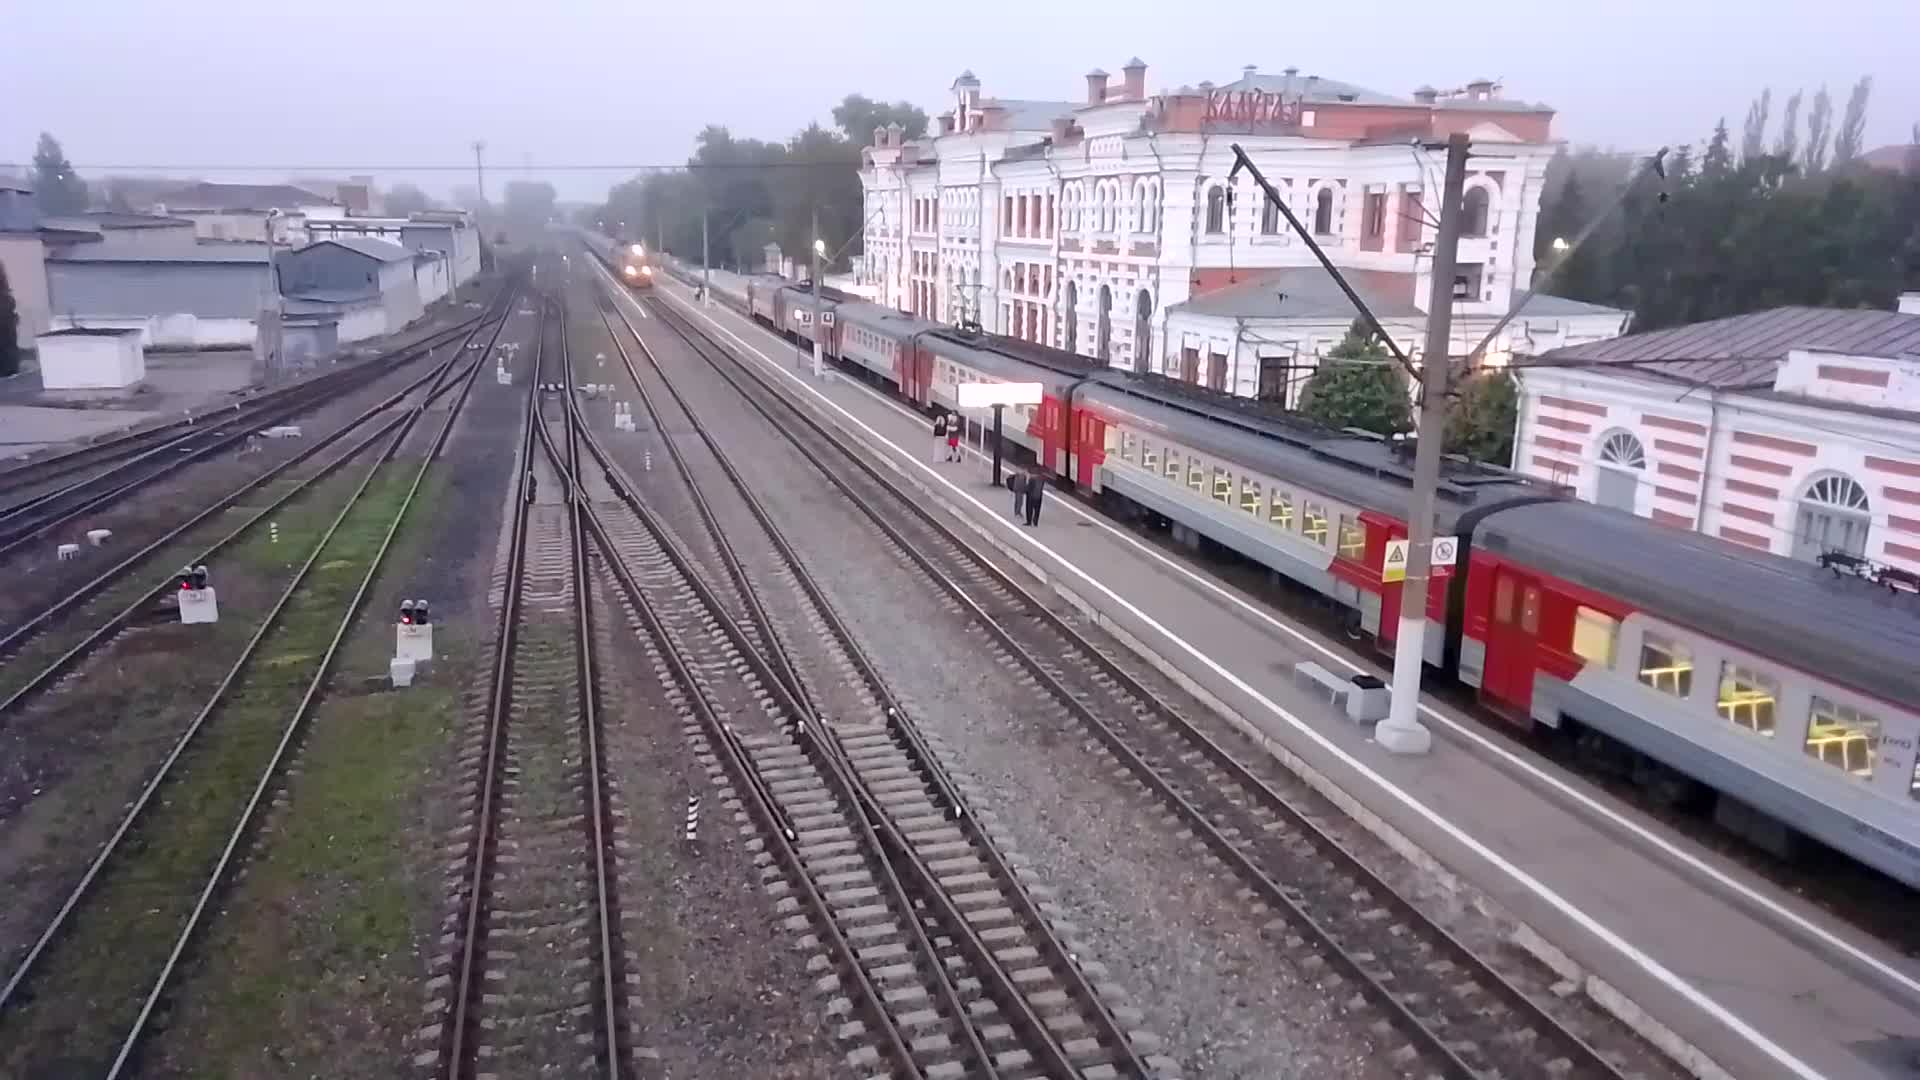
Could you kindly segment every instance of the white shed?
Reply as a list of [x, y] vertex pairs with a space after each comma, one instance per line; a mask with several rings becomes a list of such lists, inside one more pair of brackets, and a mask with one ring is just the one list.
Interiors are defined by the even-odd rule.
[[70, 328], [37, 335], [36, 344], [44, 388], [48, 390], [90, 390], [127, 388], [143, 380], [145, 374], [144, 351], [141, 329]]

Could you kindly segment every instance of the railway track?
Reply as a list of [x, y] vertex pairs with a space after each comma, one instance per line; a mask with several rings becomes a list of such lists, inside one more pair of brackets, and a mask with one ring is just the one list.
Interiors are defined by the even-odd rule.
[[[221, 553], [360, 454], [366, 447], [463, 386], [465, 374], [455, 375], [465, 357], [476, 371], [504, 328], [508, 304], [503, 304], [464, 331], [457, 348], [446, 359], [288, 459], [237, 486], [89, 580], [80, 583], [0, 634], [0, 664], [39, 664], [30, 676], [0, 679], [0, 724], [152, 607], [170, 586], [164, 575], [181, 565], [216, 564]], [[251, 496], [273, 492], [271, 501], [233, 528], [212, 537], [222, 515]], [[61, 620], [88, 607], [106, 608], [90, 631], [62, 632]], [[469, 354], [468, 345], [490, 326], [493, 331], [484, 348]], [[150, 573], [149, 586], [132, 585], [132, 574]], [[347, 450], [327, 456], [331, 448], [345, 440]], [[194, 544], [205, 537], [212, 543]]]
[[[238, 868], [333, 671], [335, 661], [415, 497], [451, 431], [481, 366], [475, 362], [445, 384], [454, 397], [409, 483], [389, 463], [426, 411], [423, 403], [372, 433], [355, 448], [369, 467], [211, 694], [134, 800], [125, 815], [0, 989], [0, 1070], [10, 1075], [131, 1075], [142, 1043], [164, 1019], [166, 996]], [[376, 487], [392, 511], [365, 498]]]
[[442, 1077], [553, 1075], [619, 1077], [627, 1074], [618, 1025], [623, 1011], [606, 774], [603, 763], [587, 548], [573, 487], [571, 415], [562, 404], [558, 440], [549, 429], [540, 387], [546, 337], [544, 331], [534, 361], [522, 434], [498, 633], [473, 820], [465, 853], [462, 891], [456, 898], [459, 939], [437, 1069]]
[[488, 321], [487, 312], [440, 331], [418, 343], [364, 363], [242, 401], [188, 421], [136, 433], [111, 442], [87, 447], [0, 475], [0, 485], [19, 474], [16, 482], [36, 484], [104, 462], [105, 466], [66, 483], [52, 486], [0, 508], [0, 557], [5, 557], [37, 538], [100, 511], [204, 459], [231, 450], [261, 429], [280, 424], [365, 385], [452, 342], [468, 340]]
[[[699, 521], [677, 534], [635, 495], [633, 485], [589, 434], [582, 440], [617, 496], [606, 528], [621, 567], [630, 568], [629, 598], [650, 635], [681, 654], [697, 709], [742, 787], [753, 794], [784, 877], [777, 886], [796, 929], [813, 929], [815, 970], [831, 971], [842, 1038], [866, 1043], [848, 1054], [850, 1063], [907, 1076], [1170, 1076], [1171, 1061], [1146, 1061], [1089, 976], [1050, 927], [1045, 904], [1022, 882], [756, 497], [636, 335], [625, 329], [650, 366], [644, 376], [611, 322], [608, 331], [657, 429], [697, 431], [701, 442], [665, 441]], [[720, 562], [701, 566], [674, 536], [698, 532]], [[708, 580], [731, 581], [745, 619], [730, 611]], [[735, 549], [752, 545], [754, 572]], [[775, 615], [762, 590], [785, 600]], [[700, 656], [718, 661], [722, 670], [702, 669]]]
[[1082, 727], [1243, 883], [1241, 898], [1280, 913], [1285, 929], [1279, 939], [1298, 964], [1339, 995], [1347, 1011], [1388, 1041], [1388, 1062], [1404, 1075], [1593, 1077], [1617, 1080], [1627, 1074], [1479, 955], [1437, 925], [1351, 854], [1305, 811], [1220, 746], [1147, 685], [1146, 676], [1094, 644], [992, 563], [774, 386], [766, 375], [731, 354], [664, 301], [649, 306], [758, 414], [857, 506], [896, 550], [991, 635], [997, 660], [1046, 689], [1061, 715]]

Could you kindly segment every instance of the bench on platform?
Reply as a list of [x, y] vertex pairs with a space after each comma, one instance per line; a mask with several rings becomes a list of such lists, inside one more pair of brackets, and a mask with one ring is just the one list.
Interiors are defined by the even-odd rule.
[[1324, 694], [1331, 704], [1343, 707], [1348, 696], [1354, 688], [1354, 683], [1337, 675], [1315, 662], [1304, 661], [1294, 665], [1294, 681], [1318, 694]]

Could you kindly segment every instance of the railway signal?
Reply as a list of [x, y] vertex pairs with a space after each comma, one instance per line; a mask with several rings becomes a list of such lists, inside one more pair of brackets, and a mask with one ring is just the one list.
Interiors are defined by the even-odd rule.
[[416, 665], [433, 659], [433, 631], [428, 600], [402, 600], [396, 628], [395, 662]]
[[175, 576], [175, 592], [181, 624], [213, 623], [218, 622], [217, 591], [211, 586], [208, 567], [203, 565], [183, 567]]

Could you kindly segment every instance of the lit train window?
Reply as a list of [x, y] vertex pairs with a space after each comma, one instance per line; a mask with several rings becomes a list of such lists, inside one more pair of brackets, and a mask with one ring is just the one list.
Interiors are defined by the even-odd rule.
[[1910, 785], [1910, 797], [1920, 802], [1920, 754], [1916, 754], [1912, 779]]
[[1807, 755], [1864, 779], [1871, 779], [1874, 756], [1878, 748], [1881, 725], [1879, 718], [1849, 705], [1841, 704], [1814, 694], [1810, 702], [1808, 731], [1804, 748]]
[[1202, 490], [1205, 477], [1205, 470], [1198, 460], [1190, 459], [1187, 481], [1188, 488], [1197, 492]]
[[1286, 491], [1274, 490], [1268, 514], [1269, 523], [1281, 529], [1291, 531], [1293, 524], [1293, 511], [1291, 497]]
[[1365, 551], [1365, 533], [1357, 519], [1348, 515], [1341, 515], [1339, 520], [1338, 539], [1338, 554], [1342, 557], [1355, 560], [1363, 560]]
[[1645, 685], [1677, 697], [1684, 698], [1690, 696], [1694, 667], [1688, 646], [1649, 631], [1644, 637], [1641, 652], [1639, 679]]
[[1135, 460], [1136, 450], [1136, 436], [1131, 433], [1126, 433], [1122, 435], [1120, 455], [1122, 459], [1130, 462]]
[[1151, 472], [1157, 469], [1159, 462], [1159, 456], [1152, 445], [1142, 439], [1140, 463], [1143, 468]]
[[1166, 453], [1164, 473], [1165, 478], [1177, 484], [1181, 475], [1180, 468], [1180, 458], [1179, 454], [1170, 449]]
[[1582, 606], [1576, 609], [1572, 645], [1573, 652], [1588, 662], [1604, 667], [1612, 667], [1619, 626], [1618, 620], [1598, 610]]
[[1306, 538], [1324, 547], [1328, 537], [1328, 519], [1324, 506], [1311, 502], [1304, 502], [1302, 508], [1302, 532]]
[[1240, 506], [1245, 512], [1257, 516], [1260, 511], [1262, 496], [1262, 489], [1260, 483], [1250, 479], [1242, 478]]
[[1723, 661], [1720, 683], [1718, 708], [1722, 716], [1735, 725], [1770, 737], [1774, 734], [1775, 722], [1774, 710], [1778, 695], [1778, 684], [1773, 678], [1763, 673]]
[[1213, 498], [1224, 503], [1230, 503], [1232, 498], [1232, 479], [1227, 470], [1216, 467], [1213, 471]]

